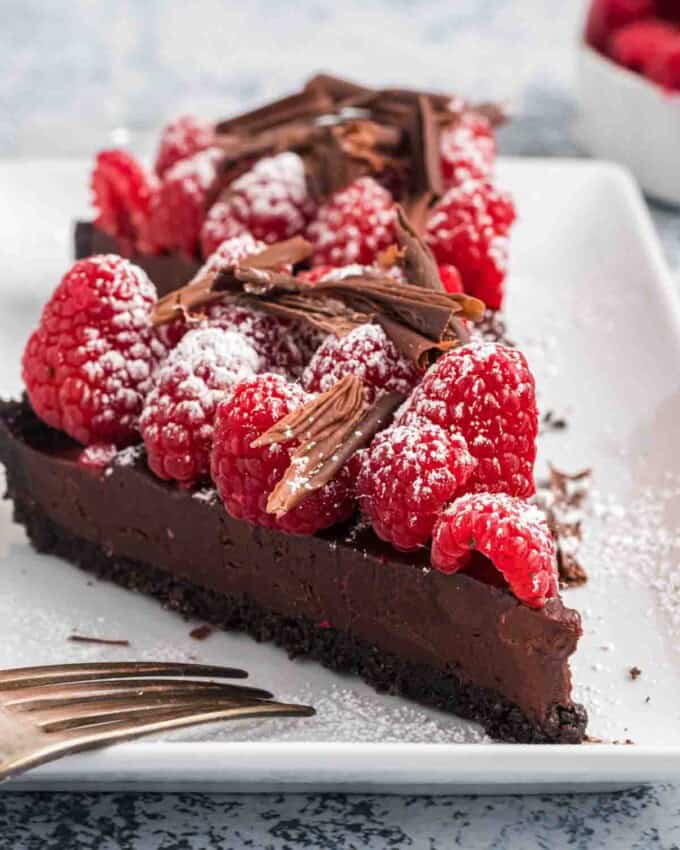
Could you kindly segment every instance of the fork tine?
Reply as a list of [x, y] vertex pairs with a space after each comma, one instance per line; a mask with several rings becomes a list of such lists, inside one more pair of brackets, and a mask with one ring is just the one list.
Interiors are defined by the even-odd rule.
[[273, 695], [267, 691], [257, 688], [210, 681], [181, 679], [142, 679], [134, 681], [129, 680], [97, 682], [82, 682], [13, 689], [2, 701], [4, 706], [13, 710], [32, 711], [60, 706], [69, 703], [83, 702], [116, 696], [120, 699], [134, 700], [145, 695], [153, 694], [170, 696], [190, 693], [217, 694], [227, 697], [246, 699], [268, 699]]
[[36, 724], [45, 734], [75, 728], [90, 727], [115, 721], [142, 719], [150, 717], [152, 711], [154, 718], [162, 717], [169, 712], [191, 709], [195, 712], [254, 704], [260, 704], [258, 699], [247, 703], [233, 698], [208, 695], [182, 695], [171, 699], [155, 697], [131, 704], [130, 701], [102, 700], [84, 705], [68, 706], [46, 710], [36, 720]]
[[65, 742], [71, 743], [80, 749], [84, 746], [93, 745], [100, 746], [157, 732], [180, 728], [184, 726], [212, 722], [217, 720], [267, 716], [312, 716], [316, 710], [308, 706], [265, 701], [245, 704], [218, 707], [208, 706], [198, 710], [192, 707], [180, 707], [161, 712], [150, 717], [141, 716], [133, 719], [115, 720], [110, 723], [84, 729], [67, 730], [59, 736]]
[[313, 707], [272, 702], [261, 702], [237, 706], [200, 709], [179, 708], [145, 719], [128, 719], [80, 729], [74, 729], [42, 735], [43, 745], [28, 752], [17, 752], [0, 763], [0, 776], [4, 779], [30, 768], [65, 755], [125, 740], [130, 740], [152, 733], [223, 720], [269, 716], [312, 716], [315, 712]]
[[217, 678], [247, 678], [247, 672], [241, 669], [208, 665], [174, 662], [94, 662], [68, 664], [56, 666], [38, 666], [23, 668], [0, 670], [0, 689], [76, 681], [161, 675], [166, 676], [187, 676]]

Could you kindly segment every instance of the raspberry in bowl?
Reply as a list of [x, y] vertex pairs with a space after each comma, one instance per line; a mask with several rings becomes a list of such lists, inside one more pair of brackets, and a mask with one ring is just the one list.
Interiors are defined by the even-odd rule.
[[680, 204], [680, 171], [677, 166], [677, 153], [680, 148], [680, 17], [675, 4], [656, 0], [593, 0], [587, 17], [583, 40], [579, 46], [578, 69], [578, 94], [580, 102], [579, 138], [584, 147], [595, 156], [616, 161], [631, 170], [646, 193], [667, 203]]

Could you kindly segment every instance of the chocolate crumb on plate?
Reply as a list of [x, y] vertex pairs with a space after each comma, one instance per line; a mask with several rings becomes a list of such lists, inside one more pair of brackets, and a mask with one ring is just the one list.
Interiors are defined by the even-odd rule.
[[214, 628], [207, 624], [203, 624], [191, 630], [189, 634], [191, 638], [200, 641], [204, 640], [212, 634], [214, 630]]
[[552, 410], [548, 410], [543, 415], [541, 419], [541, 432], [553, 431], [566, 429], [568, 426], [567, 420], [563, 417], [559, 416]]
[[582, 539], [582, 523], [584, 516], [584, 505], [588, 497], [591, 479], [591, 470], [587, 469], [574, 474], [565, 473], [549, 464], [549, 478], [538, 483], [537, 490], [534, 502], [545, 513], [547, 522], [553, 534], [556, 544], [558, 569], [561, 587], [579, 586], [587, 582], [587, 573], [578, 559], [578, 552]]
[[634, 666], [629, 669], [629, 674], [630, 678], [634, 681], [638, 679], [642, 672], [641, 669], [636, 666]]
[[97, 644], [115, 646], [121, 646], [125, 647], [130, 646], [130, 641], [126, 639], [111, 639], [89, 636], [78, 634], [71, 634], [68, 638], [69, 641], [73, 642]]

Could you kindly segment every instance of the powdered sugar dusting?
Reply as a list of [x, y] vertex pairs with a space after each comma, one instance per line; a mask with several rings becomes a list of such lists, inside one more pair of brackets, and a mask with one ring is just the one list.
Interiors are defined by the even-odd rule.
[[220, 242], [248, 231], [256, 238], [269, 244], [289, 238], [303, 231], [315, 211], [315, 205], [308, 192], [303, 163], [297, 154], [287, 152], [261, 159], [247, 172], [230, 184], [227, 191], [209, 211], [203, 226], [201, 238], [204, 255], [211, 253]]
[[418, 373], [412, 363], [399, 353], [380, 325], [368, 323], [358, 327], [342, 338], [329, 336], [317, 350], [303, 374], [302, 383], [308, 391], [325, 392], [346, 374], [353, 374], [361, 378], [368, 390], [372, 390], [371, 399], [379, 391], [393, 391], [408, 394], [418, 379]]

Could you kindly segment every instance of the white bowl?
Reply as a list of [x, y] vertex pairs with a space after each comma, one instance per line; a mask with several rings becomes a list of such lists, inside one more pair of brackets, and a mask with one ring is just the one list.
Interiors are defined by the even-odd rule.
[[680, 94], [670, 94], [657, 85], [606, 58], [585, 43], [579, 46], [578, 77], [579, 98], [581, 106], [578, 133], [581, 143], [593, 156], [616, 161], [627, 167], [634, 173], [646, 193], [663, 201], [680, 205]]

